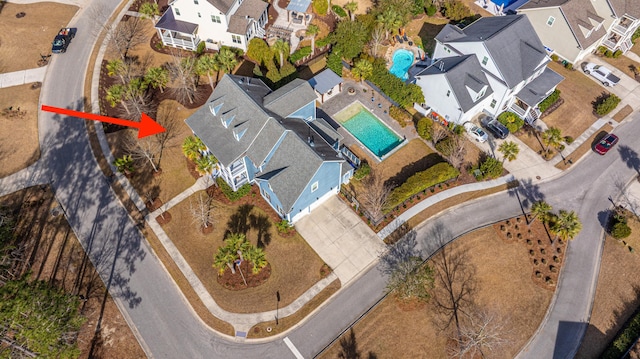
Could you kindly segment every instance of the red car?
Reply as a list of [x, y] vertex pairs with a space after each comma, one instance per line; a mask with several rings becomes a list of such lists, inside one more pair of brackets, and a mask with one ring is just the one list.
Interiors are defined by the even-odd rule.
[[595, 149], [594, 147], [595, 152], [601, 155], [605, 155], [618, 141], [619, 139], [616, 135], [610, 133], [610, 134], [606, 135], [600, 142], [596, 144]]

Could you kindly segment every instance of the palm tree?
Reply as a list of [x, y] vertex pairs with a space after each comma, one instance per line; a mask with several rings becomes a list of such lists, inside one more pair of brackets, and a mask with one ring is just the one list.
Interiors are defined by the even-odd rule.
[[316, 36], [319, 32], [319, 28], [317, 25], [311, 24], [307, 27], [305, 34], [311, 38], [311, 44], [312, 50], [311, 54], [315, 54], [315, 38]]
[[390, 32], [394, 32], [400, 28], [403, 24], [404, 20], [399, 12], [392, 8], [387, 8], [384, 12], [378, 15], [377, 20], [382, 25], [385, 30], [385, 38], [388, 39]]
[[231, 251], [229, 245], [224, 246], [219, 248], [218, 251], [214, 257], [214, 262], [213, 267], [218, 269], [221, 276], [225, 270], [225, 266], [229, 268], [234, 275], [235, 273], [234, 262], [236, 258], [235, 252]]
[[199, 137], [192, 136], [188, 136], [184, 141], [182, 145], [182, 149], [183, 153], [189, 160], [194, 161], [201, 157], [201, 152], [206, 151], [206, 147]]
[[557, 216], [555, 217], [550, 229], [555, 235], [554, 243], [559, 237], [563, 240], [571, 240], [581, 231], [582, 227], [581, 223], [576, 213], [573, 211], [560, 210]]
[[541, 221], [545, 224], [548, 219], [548, 215], [551, 211], [553, 207], [546, 202], [541, 200], [536, 202], [532, 204], [531, 209], [531, 213], [535, 216], [531, 219], [531, 223], [536, 217], [540, 217]]
[[355, 19], [355, 12], [358, 8], [358, 3], [354, 1], [353, 1], [344, 5], [344, 9], [348, 11], [350, 16], [351, 21], [354, 21]]
[[289, 52], [289, 43], [281, 39], [278, 39], [273, 45], [273, 49], [279, 53], [280, 59], [280, 67], [282, 67], [284, 63], [284, 55]]
[[125, 100], [126, 89], [124, 85], [120, 84], [115, 84], [117, 85], [113, 85], [106, 90], [106, 94], [105, 99], [110, 103], [111, 107], [115, 107], [119, 102], [123, 106], [128, 114], [130, 114], [130, 111], [127, 106]]
[[143, 3], [140, 7], [138, 12], [141, 14], [143, 18], [148, 18], [152, 20], [155, 24], [155, 16], [159, 15], [160, 14], [159, 10], [158, 5], [157, 3]]
[[153, 88], [159, 88], [162, 93], [169, 81], [169, 74], [168, 70], [162, 67], [152, 67], [147, 70], [145, 74], [145, 81]]
[[253, 266], [252, 271], [253, 274], [258, 274], [268, 263], [265, 257], [264, 250], [255, 246], [250, 246], [243, 251], [244, 259], [252, 263]]
[[214, 84], [212, 76], [214, 72], [218, 72], [220, 68], [220, 65], [218, 61], [218, 57], [214, 55], [209, 54], [202, 56], [198, 59], [196, 67], [198, 74], [203, 74], [207, 76], [212, 90], [214, 89]]
[[500, 151], [503, 155], [503, 164], [505, 160], [505, 159], [509, 161], [510, 162], [516, 159], [519, 152], [519, 148], [517, 144], [515, 142], [511, 141], [505, 141], [498, 147], [498, 151]]
[[217, 159], [212, 155], [205, 155], [201, 157], [196, 159], [195, 162], [196, 166], [196, 170], [200, 175], [204, 175], [208, 174], [212, 172], [217, 162]]
[[115, 76], [119, 76], [121, 80], [122, 83], [126, 83], [124, 76], [126, 69], [125, 65], [123, 61], [119, 59], [114, 59], [116, 60], [109, 61], [106, 65], [107, 75], [111, 77]]
[[220, 68], [226, 70], [226, 72], [230, 74], [235, 67], [238, 63], [235, 52], [228, 48], [222, 47], [219, 52], [217, 58]]
[[134, 172], [135, 168], [134, 167], [134, 163], [133, 159], [131, 155], [125, 155], [123, 156], [115, 159], [113, 163], [113, 164], [118, 172], [123, 173], [126, 175], [128, 175], [133, 172]]
[[364, 59], [361, 59], [357, 61], [352, 69], [352, 73], [354, 77], [362, 82], [363, 81], [371, 76], [373, 72], [373, 67], [372, 63]]
[[551, 146], [558, 148], [560, 145], [563, 139], [561, 132], [561, 130], [555, 127], [550, 127], [542, 133], [542, 139], [543, 143], [547, 146], [546, 151], [548, 151]]

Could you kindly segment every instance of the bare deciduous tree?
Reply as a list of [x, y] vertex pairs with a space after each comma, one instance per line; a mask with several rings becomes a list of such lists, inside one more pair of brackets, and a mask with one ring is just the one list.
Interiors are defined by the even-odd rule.
[[200, 193], [197, 198], [196, 201], [190, 200], [190, 212], [192, 216], [192, 223], [201, 226], [199, 227], [207, 228], [213, 224], [210, 222], [211, 214], [213, 210], [212, 205], [212, 198], [207, 195]]
[[156, 116], [156, 121], [165, 128], [164, 132], [157, 134], [153, 137], [158, 145], [158, 151], [157, 160], [158, 166], [160, 166], [164, 150], [179, 145], [176, 141], [178, 129], [178, 123], [176, 118], [177, 114], [176, 108], [170, 104], [164, 104], [160, 106], [159, 105]]
[[386, 185], [382, 174], [377, 170], [372, 169], [369, 175], [365, 178], [364, 183], [368, 190], [362, 194], [361, 199], [364, 205], [370, 213], [373, 218], [377, 221], [382, 214], [387, 204], [387, 199], [391, 191], [390, 186]]
[[460, 169], [464, 161], [464, 158], [466, 154], [466, 149], [462, 140], [460, 136], [452, 136], [451, 140], [447, 144], [446, 158], [451, 165], [457, 169]]
[[197, 62], [194, 57], [187, 57], [183, 58], [178, 56], [177, 54], [172, 54], [172, 61], [168, 67], [173, 83], [173, 90], [179, 102], [184, 103], [187, 101], [191, 104], [194, 102], [196, 95], [198, 77], [196, 74], [196, 68]]
[[116, 25], [107, 26], [107, 35], [108, 39], [118, 53], [121, 59], [127, 59], [129, 51], [137, 46], [145, 43], [148, 41], [144, 26], [144, 20], [138, 17], [128, 17], [127, 19], [122, 21]]
[[620, 197], [617, 204], [622, 206], [630, 211], [640, 220], [640, 204], [638, 199], [631, 193], [630, 188], [621, 178], [614, 178], [614, 187], [620, 192]]
[[482, 359], [487, 357], [487, 352], [492, 352], [497, 350], [505, 345], [509, 342], [504, 331], [504, 323], [503, 318], [499, 317], [496, 313], [485, 309], [472, 311], [469, 316], [465, 316], [463, 323], [460, 329], [460, 338], [453, 338], [456, 345], [448, 348], [449, 355], [460, 358], [477, 358], [479, 355]]
[[440, 141], [441, 140], [448, 136], [448, 130], [443, 127], [438, 125], [434, 125], [433, 127], [432, 138], [432, 142], [434, 145]]
[[135, 161], [142, 162], [148, 162], [153, 168], [154, 172], [158, 172], [159, 168], [157, 159], [159, 151], [159, 146], [156, 140], [151, 136], [145, 137], [141, 139], [137, 139], [132, 135], [125, 137], [124, 144], [125, 150]]
[[371, 39], [369, 42], [369, 46], [372, 52], [371, 55], [377, 58], [378, 54], [378, 50], [382, 43], [385, 39], [385, 32], [383, 27], [379, 25], [373, 29], [373, 30], [371, 34]]

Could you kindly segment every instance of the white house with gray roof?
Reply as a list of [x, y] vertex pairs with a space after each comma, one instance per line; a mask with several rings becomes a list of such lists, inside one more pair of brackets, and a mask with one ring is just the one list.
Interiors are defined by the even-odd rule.
[[246, 51], [250, 39], [254, 37], [265, 37], [265, 32], [264, 28], [268, 20], [268, 15], [267, 11], [268, 3], [261, 0], [175, 0], [170, 2], [169, 8], [160, 18], [155, 27], [164, 45], [191, 50], [195, 50], [200, 42], [204, 41], [207, 48], [216, 50], [223, 46], [235, 47]]
[[338, 193], [341, 184], [348, 182], [353, 173], [353, 168], [341, 155], [341, 137], [326, 121], [316, 118], [316, 95], [308, 82], [297, 79], [277, 90], [273, 91], [260, 80], [232, 75], [225, 75], [211, 95], [206, 104], [185, 121], [195, 135], [201, 139], [208, 149], [219, 161], [219, 170], [214, 174], [225, 180], [234, 191], [246, 184], [256, 184], [265, 200], [285, 219], [293, 223], [330, 197]]
[[[545, 49], [525, 15], [509, 15], [504, 16], [480, 18], [463, 29], [449, 24], [445, 26], [437, 36], [432, 65], [416, 76], [416, 83], [421, 86], [425, 95], [424, 107], [429, 107], [449, 122], [460, 124], [477, 113], [479, 109], [495, 117], [506, 110], [513, 111], [531, 124], [540, 116], [536, 106], [552, 92], [563, 77], [546, 67], [550, 60]], [[429, 82], [430, 77], [446, 79], [448, 86], [440, 87]], [[446, 75], [440, 77], [436, 76], [438, 71]], [[468, 56], [475, 57], [476, 61], [469, 60]], [[450, 57], [461, 57], [457, 61]]]

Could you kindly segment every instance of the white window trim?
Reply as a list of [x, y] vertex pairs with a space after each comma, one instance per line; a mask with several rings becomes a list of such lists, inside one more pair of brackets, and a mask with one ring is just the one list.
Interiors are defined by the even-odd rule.
[[555, 21], [555, 18], [553, 16], [549, 16], [549, 17], [546, 23], [548, 25], [546, 26], [552, 27]]
[[312, 193], [316, 191], [319, 187], [318, 181], [314, 182], [311, 186], [311, 191]]

